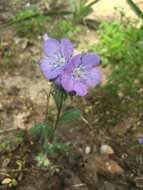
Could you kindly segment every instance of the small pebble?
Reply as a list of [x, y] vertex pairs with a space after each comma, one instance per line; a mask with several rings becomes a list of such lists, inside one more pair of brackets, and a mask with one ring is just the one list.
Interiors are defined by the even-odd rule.
[[32, 5], [30, 3], [26, 3], [25, 7], [28, 8]]
[[90, 146], [86, 146], [85, 150], [85, 154], [90, 154], [91, 152], [91, 147]]
[[0, 109], [2, 109], [2, 107], [3, 107], [1, 103], [0, 104]]
[[101, 145], [100, 150], [100, 152], [101, 154], [110, 155], [114, 154], [114, 151], [111, 146], [105, 144]]

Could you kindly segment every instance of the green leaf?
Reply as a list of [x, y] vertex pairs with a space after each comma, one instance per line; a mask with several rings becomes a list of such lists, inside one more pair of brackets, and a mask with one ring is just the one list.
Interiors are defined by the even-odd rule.
[[55, 88], [53, 92], [52, 93], [53, 98], [56, 106], [57, 108], [58, 109], [59, 109], [61, 101], [61, 91]]
[[101, 0], [95, 0], [91, 2], [87, 5], [87, 9], [89, 7], [91, 7], [96, 3]]
[[48, 155], [52, 156], [60, 152], [67, 152], [69, 148], [68, 145], [62, 143], [56, 142], [52, 143], [45, 143], [43, 149], [44, 147], [44, 151], [48, 153]]
[[60, 118], [59, 121], [59, 123], [63, 124], [73, 122], [73, 121], [78, 119], [79, 118], [80, 118], [81, 113], [79, 112], [81, 111], [76, 108], [71, 108], [69, 109], [65, 112], [63, 114]]
[[[67, 96], [61, 89], [54, 88], [54, 92], [53, 90], [52, 94], [55, 104], [58, 110], [60, 108], [61, 104], [62, 98], [64, 98], [64, 102], [66, 100]], [[64, 93], [64, 94], [63, 95], [63, 93]]]
[[47, 136], [48, 137], [53, 133], [53, 129], [50, 125], [41, 123], [38, 123], [36, 124], [32, 127], [29, 129], [29, 134], [32, 136]]

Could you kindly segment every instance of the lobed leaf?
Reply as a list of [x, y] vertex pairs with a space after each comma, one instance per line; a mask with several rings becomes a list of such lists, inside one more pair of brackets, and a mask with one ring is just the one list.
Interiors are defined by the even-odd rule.
[[70, 109], [63, 113], [60, 118], [59, 121], [59, 123], [64, 124], [72, 122], [80, 118], [81, 115], [80, 110], [79, 110], [76, 108], [70, 108]]

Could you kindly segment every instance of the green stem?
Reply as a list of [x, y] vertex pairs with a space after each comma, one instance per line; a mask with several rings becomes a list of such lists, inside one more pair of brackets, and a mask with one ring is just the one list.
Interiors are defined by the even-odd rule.
[[47, 102], [46, 107], [45, 118], [45, 122], [47, 125], [48, 121], [48, 117], [49, 107], [50, 98], [52, 90], [52, 88], [51, 86], [49, 93], [47, 95]]
[[143, 19], [143, 13], [137, 5], [131, 0], [126, 0], [128, 4], [135, 13], [136, 15], [142, 19]]
[[61, 92], [61, 99], [60, 103], [57, 114], [54, 126], [54, 132], [57, 128], [57, 127], [61, 113], [64, 101], [64, 92]]

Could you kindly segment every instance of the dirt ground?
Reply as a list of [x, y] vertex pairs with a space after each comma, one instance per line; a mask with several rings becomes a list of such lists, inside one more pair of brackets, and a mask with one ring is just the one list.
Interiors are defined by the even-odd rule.
[[[93, 6], [94, 12], [88, 17], [96, 19], [94, 18], [96, 18], [100, 20], [106, 19], [117, 18], [119, 17], [119, 15], [116, 10], [117, 7], [117, 10], [121, 11], [121, 10], [126, 12], [126, 16], [131, 18], [132, 19], [138, 19], [134, 12], [132, 11], [126, 1], [127, 0], [109, 0], [111, 1], [106, 0], [102, 0], [100, 1], [96, 4]], [[138, 3], [138, 4], [142, 10], [143, 8], [143, 4], [142, 0], [135, 0], [134, 2]]]
[[[90, 92], [86, 98], [75, 98], [75, 104], [82, 110], [84, 117], [89, 121], [88, 125], [86, 122], [80, 121], [71, 126], [63, 125], [59, 126], [56, 132], [57, 138], [71, 146], [72, 151], [68, 155], [60, 154], [51, 159], [54, 165], [58, 166], [58, 170], [51, 175], [48, 169], [38, 169], [35, 163], [34, 156], [37, 151], [36, 146], [39, 141], [34, 139], [27, 143], [27, 141], [22, 144], [16, 140], [17, 131], [11, 134], [0, 135], [1, 144], [9, 136], [14, 139], [14, 147], [12, 144], [10, 149], [3, 150], [0, 144], [0, 182], [8, 175], [14, 178], [18, 181], [18, 185], [11, 187], [0, 184], [0, 190], [7, 190], [11, 189], [22, 190], [139, 190], [143, 189], [143, 147], [138, 144], [138, 138], [143, 135], [143, 128], [133, 128], [138, 121], [136, 116], [131, 109], [126, 117], [122, 113], [122, 105], [124, 102], [119, 98], [110, 96], [102, 91], [102, 87]], [[41, 40], [37, 41], [17, 37], [13, 28], [9, 28], [2, 29], [1, 38], [1, 44], [8, 53], [9, 63], [5, 65], [2, 64], [3, 58], [3, 50], [1, 49], [0, 56], [0, 129], [3, 130], [11, 128], [29, 129], [34, 123], [43, 121], [46, 107], [46, 95], [49, 90], [49, 84], [41, 75], [37, 62], [40, 56]], [[114, 2], [120, 3], [117, 1], [103, 1], [104, 7], [99, 3], [95, 9], [93, 16], [101, 17], [100, 12], [104, 13], [102, 16], [108, 17], [108, 10], [112, 14], [109, 9], [114, 6]], [[2, 12], [1, 24], [12, 12], [6, 1], [0, 1], [0, 8]], [[92, 33], [92, 41], [94, 37], [94, 33], [88, 29], [83, 38], [88, 39], [89, 34]], [[17, 169], [17, 159], [23, 163], [21, 170]], [[51, 100], [50, 106], [53, 105]], [[105, 14], [107, 9], [107, 15]], [[137, 117], [143, 117], [141, 115]]]

